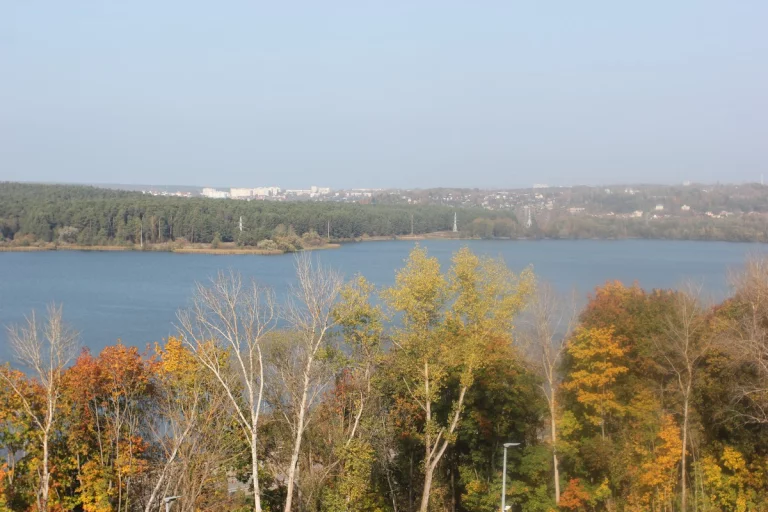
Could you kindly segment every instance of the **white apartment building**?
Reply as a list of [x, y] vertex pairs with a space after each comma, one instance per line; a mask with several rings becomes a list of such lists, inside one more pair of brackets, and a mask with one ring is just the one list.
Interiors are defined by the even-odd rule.
[[207, 187], [202, 189], [201, 195], [204, 197], [220, 199], [229, 198], [231, 193], [225, 191], [221, 191], [210, 187]]
[[252, 197], [252, 190], [254, 189], [248, 188], [230, 188], [230, 197], [234, 199], [248, 199]]
[[257, 187], [251, 190], [254, 197], [272, 197], [280, 195], [281, 191], [281, 187]]

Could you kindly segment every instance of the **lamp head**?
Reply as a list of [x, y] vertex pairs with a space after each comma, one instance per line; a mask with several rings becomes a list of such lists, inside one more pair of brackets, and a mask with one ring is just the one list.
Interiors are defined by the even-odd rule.
[[504, 446], [506, 448], [515, 447], [513, 446], [518, 446], [521, 444], [519, 443], [507, 442], [509, 443], [504, 443], [503, 447]]

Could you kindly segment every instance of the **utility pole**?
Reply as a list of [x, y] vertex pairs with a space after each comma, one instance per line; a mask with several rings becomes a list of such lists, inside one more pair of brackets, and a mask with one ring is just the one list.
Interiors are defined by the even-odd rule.
[[412, 212], [411, 217], [411, 236], [415, 235], [414, 234], [414, 216]]
[[241, 215], [239, 218], [239, 230], [241, 234], [243, 230], [243, 219]]
[[327, 223], [327, 239], [330, 243], [330, 220], [328, 220]]
[[509, 442], [504, 444], [503, 468], [502, 485], [501, 510], [501, 512], [506, 512], [507, 509], [506, 504], [506, 485], [507, 463], [507, 449], [511, 447], [519, 446], [521, 443], [513, 443]]

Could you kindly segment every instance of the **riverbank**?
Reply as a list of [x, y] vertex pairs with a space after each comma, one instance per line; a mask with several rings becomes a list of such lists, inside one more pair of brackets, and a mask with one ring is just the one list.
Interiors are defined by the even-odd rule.
[[[124, 252], [128, 251], [143, 252], [166, 252], [182, 254], [240, 255], [277, 255], [286, 254], [287, 251], [276, 249], [260, 249], [253, 247], [239, 247], [232, 243], [222, 243], [217, 247], [213, 247], [209, 244], [192, 244], [179, 246], [174, 244], [148, 244], [143, 247], [131, 246], [89, 246], [70, 244], [48, 244], [21, 246], [7, 245], [0, 245], [0, 252], [33, 252], [56, 251], [109, 252]], [[333, 249], [338, 249], [342, 245], [338, 243], [327, 243], [323, 245], [303, 248], [302, 251]]]

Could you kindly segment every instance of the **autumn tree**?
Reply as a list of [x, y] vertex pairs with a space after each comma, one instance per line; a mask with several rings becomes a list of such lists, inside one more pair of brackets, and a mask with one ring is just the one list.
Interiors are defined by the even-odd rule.
[[629, 370], [621, 361], [626, 352], [621, 338], [616, 336], [612, 328], [580, 328], [569, 342], [567, 350], [573, 361], [573, 369], [564, 385], [566, 389], [575, 392], [577, 401], [585, 407], [585, 418], [592, 424], [600, 427], [603, 440], [606, 435], [606, 417], [613, 413], [621, 413], [623, 406], [616, 399], [616, 394], [611, 387], [616, 381], [617, 377]]
[[[377, 414], [381, 413], [380, 401], [373, 382], [376, 370], [382, 356], [382, 344], [384, 332], [384, 320], [381, 306], [371, 301], [376, 288], [362, 276], [357, 276], [353, 281], [343, 287], [340, 293], [340, 299], [333, 312], [345, 348], [335, 386], [325, 398], [318, 413], [317, 432], [326, 446], [329, 456], [319, 483], [325, 487], [323, 497], [323, 509], [334, 510], [364, 510], [376, 502], [372, 495], [371, 476], [375, 462], [377, 437], [382, 435]], [[332, 473], [334, 480], [332, 485], [326, 485], [325, 478]]]
[[712, 346], [713, 336], [707, 329], [705, 314], [697, 297], [699, 292], [692, 287], [689, 292], [681, 291], [674, 294], [671, 307], [665, 317], [665, 322], [661, 334], [654, 338], [655, 346], [661, 365], [672, 377], [681, 401], [682, 436], [680, 461], [681, 469], [680, 477], [681, 507], [683, 511], [687, 511], [687, 452], [690, 438], [689, 429], [692, 404], [694, 397], [694, 386], [702, 365]]
[[730, 276], [730, 281], [736, 293], [728, 306], [730, 311], [722, 325], [721, 349], [730, 355], [736, 370], [736, 376], [733, 397], [734, 403], [744, 406], [736, 413], [749, 423], [768, 425], [768, 257], [754, 257], [748, 259], [743, 270]]
[[13, 391], [18, 399], [23, 410], [34, 426], [41, 450], [41, 467], [39, 473], [39, 484], [36, 497], [37, 510], [48, 512], [49, 508], [51, 479], [50, 456], [50, 442], [57, 420], [58, 406], [61, 396], [62, 378], [63, 372], [74, 356], [78, 340], [78, 335], [64, 323], [61, 306], [50, 305], [45, 320], [39, 322], [34, 311], [27, 317], [25, 325], [9, 327], [8, 334], [11, 346], [19, 363], [31, 372], [39, 388], [40, 398], [39, 402], [24, 391], [18, 379], [12, 378], [8, 372], [0, 372], [0, 376]]
[[336, 314], [335, 306], [343, 285], [343, 279], [337, 271], [324, 267], [312, 259], [307, 252], [296, 257], [295, 263], [297, 282], [292, 288], [286, 304], [284, 316], [288, 326], [291, 347], [283, 344], [282, 349], [273, 360], [275, 375], [279, 375], [286, 392], [282, 395], [287, 399], [283, 414], [287, 421], [292, 438], [290, 458], [285, 468], [286, 488], [285, 512], [291, 512], [302, 444], [313, 408], [322, 395], [333, 373], [325, 365], [333, 350], [333, 330], [344, 317]]
[[228, 398], [238, 424], [250, 448], [251, 456], [251, 479], [254, 491], [254, 512], [262, 512], [261, 491], [259, 483], [259, 421], [264, 400], [265, 370], [263, 347], [264, 338], [273, 329], [277, 316], [273, 293], [254, 282], [246, 286], [239, 275], [231, 273], [221, 273], [207, 286], [198, 283], [191, 308], [180, 312], [179, 318], [185, 342], [204, 368], [211, 373]]
[[[524, 306], [533, 284], [533, 275], [527, 271], [516, 277], [501, 260], [478, 257], [465, 248], [454, 255], [450, 271], [444, 275], [436, 258], [429, 257], [425, 249], [417, 247], [412, 252], [404, 268], [396, 273], [396, 284], [383, 293], [391, 309], [401, 317], [401, 324], [393, 333], [393, 376], [405, 384], [404, 400], [421, 413], [423, 420], [414, 433], [424, 448], [423, 468], [424, 480], [419, 511], [428, 511], [435, 471], [449, 445], [453, 443], [461, 417], [467, 390], [472, 386], [476, 372], [484, 363], [484, 350], [488, 344], [503, 338], [510, 343], [514, 317]], [[448, 416], [441, 418], [436, 414], [436, 404], [447, 396], [452, 396]]]
[[528, 308], [528, 314], [520, 338], [527, 356], [528, 362], [542, 378], [541, 389], [547, 401], [549, 413], [550, 434], [552, 450], [555, 496], [556, 503], [560, 502], [560, 486], [559, 465], [557, 449], [558, 389], [561, 380], [559, 372], [566, 349], [566, 343], [576, 323], [575, 300], [564, 300], [549, 284], [539, 282]]

